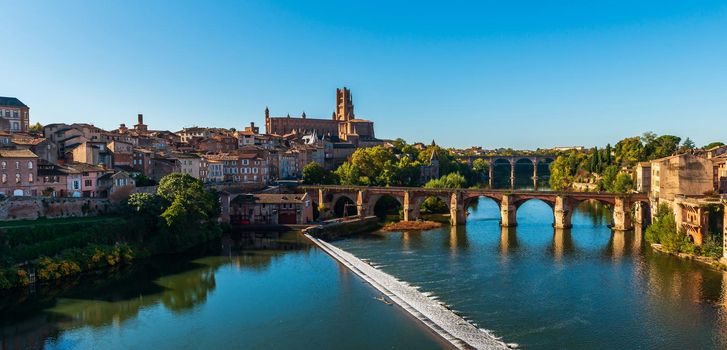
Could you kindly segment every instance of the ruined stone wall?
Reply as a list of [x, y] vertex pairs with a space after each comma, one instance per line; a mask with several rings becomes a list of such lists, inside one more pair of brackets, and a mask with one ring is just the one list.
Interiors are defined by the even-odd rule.
[[75, 217], [93, 216], [106, 213], [110, 210], [111, 204], [107, 199], [101, 198], [74, 198], [64, 197], [60, 198], [44, 197], [10, 197], [0, 201], [0, 221], [9, 220], [33, 220], [39, 218], [52, 218]]

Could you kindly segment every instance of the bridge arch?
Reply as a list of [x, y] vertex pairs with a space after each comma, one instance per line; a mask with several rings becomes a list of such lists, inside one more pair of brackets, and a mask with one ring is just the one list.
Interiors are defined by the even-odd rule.
[[393, 194], [373, 194], [369, 196], [366, 206], [366, 215], [375, 215], [381, 218], [385, 217], [389, 215], [393, 215], [394, 211], [398, 216], [404, 207], [404, 198]]
[[337, 193], [332, 196], [330, 203], [332, 203], [332, 207], [331, 209], [335, 216], [339, 218], [353, 216], [357, 215], [357, 210], [356, 201], [350, 195], [341, 193]]
[[[415, 219], [420, 218], [422, 214], [443, 214], [451, 212], [451, 195], [442, 193], [434, 193], [430, 194], [417, 194], [412, 201], [410, 198], [410, 218]], [[426, 211], [426, 206], [430, 206], [430, 210], [435, 208], [435, 213], [430, 213]]]

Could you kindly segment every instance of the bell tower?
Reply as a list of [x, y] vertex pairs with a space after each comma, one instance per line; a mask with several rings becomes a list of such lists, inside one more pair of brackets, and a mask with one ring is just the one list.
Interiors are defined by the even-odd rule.
[[352, 102], [352, 96], [349, 89], [345, 87], [341, 88], [337, 88], [336, 93], [336, 111], [334, 115], [334, 119], [338, 121], [348, 121], [355, 118], [354, 111], [354, 106]]

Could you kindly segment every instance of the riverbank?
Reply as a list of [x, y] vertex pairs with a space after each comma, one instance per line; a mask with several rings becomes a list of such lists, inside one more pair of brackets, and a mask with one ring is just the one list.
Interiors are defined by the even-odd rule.
[[100, 217], [71, 218], [8, 222], [0, 224], [0, 290], [8, 290], [39, 283], [48, 283], [88, 273], [109, 270], [117, 266], [131, 264], [136, 259], [165, 254], [182, 252], [192, 247], [219, 237], [222, 231], [220, 225], [214, 223], [202, 224], [196, 227], [174, 232], [151, 229], [143, 222], [131, 217], [120, 215], [109, 215]]
[[305, 236], [321, 249], [368, 283], [381, 292], [400, 307], [454, 347], [458, 349], [509, 349], [508, 345], [496, 337], [488, 331], [479, 329], [438, 302], [424, 295], [416, 289], [373, 267], [352, 255], [326, 242], [306, 234]]
[[652, 242], [651, 247], [657, 252], [674, 256], [683, 259], [696, 261], [712, 268], [719, 271], [727, 271], [727, 259], [723, 258], [720, 259], [685, 253], [672, 253], [665, 250], [661, 244], [653, 243]]
[[428, 230], [437, 228], [442, 226], [443, 224], [439, 222], [429, 221], [400, 221], [396, 222], [388, 223], [380, 230], [387, 232], [409, 231], [418, 230]]

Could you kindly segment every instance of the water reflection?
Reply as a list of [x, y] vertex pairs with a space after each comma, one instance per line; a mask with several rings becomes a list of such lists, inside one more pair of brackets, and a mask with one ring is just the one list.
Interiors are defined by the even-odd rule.
[[516, 227], [501, 227], [500, 238], [500, 252], [503, 257], [507, 256], [511, 252], [515, 252], [518, 248], [518, 241], [517, 236]]
[[[502, 228], [498, 224], [499, 210], [488, 200], [481, 200], [471, 211], [465, 226], [455, 229], [447, 227], [424, 232], [416, 236], [416, 245], [402, 233], [386, 233], [379, 240], [351, 239], [335, 242], [338, 246], [382, 266], [385, 271], [430, 293], [482, 326], [493, 330], [495, 334], [526, 348], [549, 349], [572, 348], [681, 348], [718, 349], [727, 348], [727, 275], [697, 263], [654, 252], [644, 241], [642, 229], [638, 227], [631, 231], [612, 231], [608, 226], [611, 216], [610, 207], [596, 202], [586, 202], [574, 211], [572, 229], [555, 229], [551, 226], [552, 208], [531, 200], [519, 208], [518, 227]], [[467, 241], [466, 254], [459, 243]]]
[[[216, 273], [221, 266], [232, 265], [240, 269], [264, 270], [287, 250], [306, 250], [310, 248], [300, 236], [293, 233], [250, 233], [234, 235], [188, 255], [179, 255], [149, 260], [106, 274], [105, 278], [90, 276], [61, 285], [45, 286], [34, 292], [24, 291], [4, 296], [0, 321], [0, 349], [29, 349], [42, 348], [56, 340], [63, 331], [77, 328], [82, 326], [96, 329], [112, 325], [118, 328], [128, 320], [137, 319], [141, 310], [150, 307], [160, 305], [174, 314], [185, 314], [204, 304], [217, 286]], [[224, 252], [225, 256], [208, 256], [193, 260], [189, 258], [208, 255], [211, 250]]]
[[553, 242], [552, 247], [554, 260], [557, 262], [560, 262], [564, 256], [572, 254], [575, 250], [570, 229], [556, 228], [555, 227], [553, 235]]

